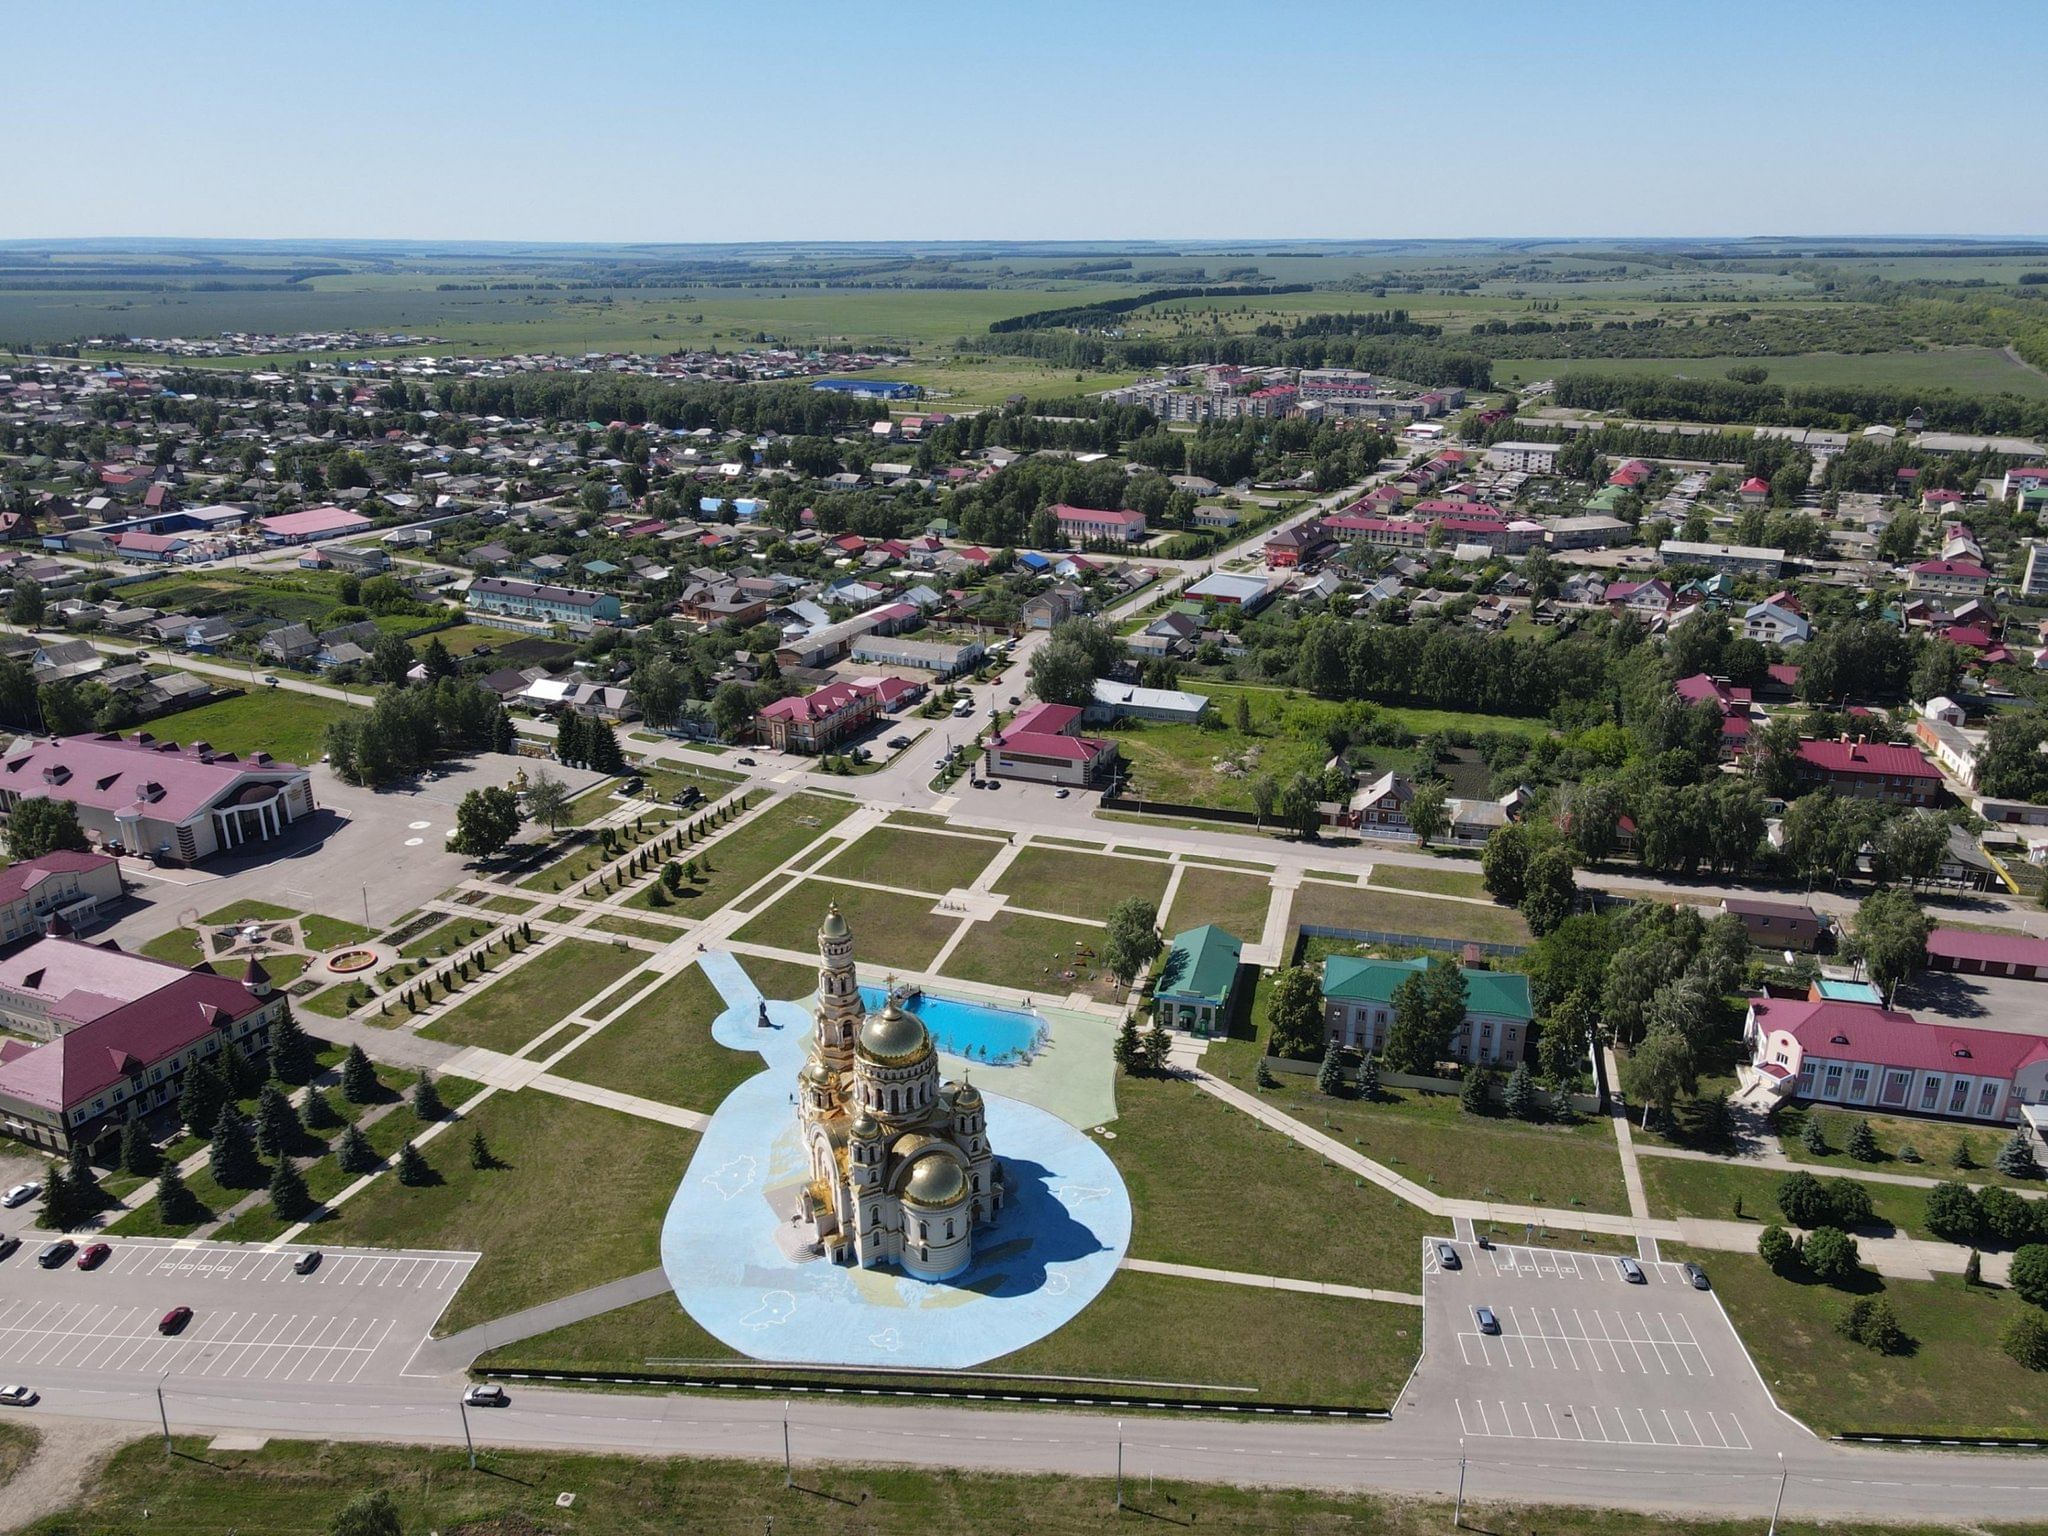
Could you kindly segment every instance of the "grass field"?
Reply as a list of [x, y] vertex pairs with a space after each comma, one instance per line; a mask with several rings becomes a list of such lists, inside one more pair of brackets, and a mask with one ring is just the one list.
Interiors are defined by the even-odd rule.
[[971, 884], [1005, 845], [996, 839], [931, 834], [883, 825], [868, 832], [828, 861], [822, 872], [836, 879], [872, 882], [941, 894]]
[[1424, 895], [1341, 886], [1305, 880], [1296, 892], [1289, 919], [1290, 929], [1309, 924], [1438, 938], [1526, 945], [1533, 940], [1519, 913], [1511, 909], [1437, 900]]
[[962, 920], [957, 916], [934, 912], [932, 899], [857, 887], [835, 885], [821, 879], [805, 879], [735, 933], [737, 941], [801, 952], [812, 952], [829, 904], [836, 901], [855, 936], [860, 962], [923, 972]]
[[1164, 896], [1169, 871], [1157, 862], [1031, 846], [1024, 848], [996, 878], [993, 888], [1007, 895], [1012, 906], [1064, 916], [1104, 920], [1117, 901], [1137, 896], [1157, 904]]
[[1260, 940], [1273, 893], [1268, 877], [1258, 874], [1240, 874], [1206, 869], [1186, 868], [1162, 926], [1168, 935], [1213, 923], [1249, 944]]
[[573, 1013], [603, 988], [635, 967], [641, 961], [640, 953], [631, 949], [563, 939], [424, 1027], [423, 1035], [439, 1040], [514, 1053], [559, 1020]]
[[713, 1112], [731, 1089], [762, 1069], [759, 1055], [731, 1050], [712, 1041], [709, 1026], [726, 1005], [702, 970], [693, 965], [674, 976], [576, 1047], [554, 1070], [565, 1077], [703, 1112]]
[[2048, 380], [2014, 363], [1996, 348], [1963, 346], [1857, 354], [1821, 352], [1769, 357], [1618, 358], [1608, 359], [1505, 359], [1492, 364], [1497, 383], [1521, 383], [1557, 377], [1564, 373], [1633, 374], [1663, 378], [1721, 380], [1732, 367], [1751, 365], [1766, 368], [1771, 383], [1790, 385], [1863, 385], [1953, 389], [1966, 392], [2008, 392], [2032, 398], [2048, 397]]
[[[2048, 1376], [2028, 1372], [2005, 1356], [1997, 1342], [2009, 1318], [2026, 1303], [2002, 1288], [1965, 1286], [1957, 1276], [1928, 1281], [1885, 1279], [1866, 1273], [1858, 1293], [1772, 1274], [1755, 1256], [1663, 1246], [1665, 1259], [1693, 1258], [1707, 1267], [1716, 1290], [1782, 1407], [1821, 1433], [1884, 1432], [1935, 1436], [2000, 1435], [2037, 1437], [2048, 1418]], [[1904, 1354], [1883, 1356], [1845, 1341], [1834, 1332], [1835, 1319], [1855, 1294], [1883, 1293], [1914, 1346]]]
[[[1996, 1154], [2010, 1135], [2009, 1129], [1974, 1127], [1956, 1123], [1875, 1115], [1861, 1117], [1855, 1112], [1788, 1104], [1774, 1116], [1783, 1153], [1795, 1161], [1812, 1164], [1819, 1170], [1827, 1167], [1864, 1168], [1942, 1179], [1954, 1177], [1968, 1182], [2040, 1190], [2041, 1180], [2014, 1180], [1996, 1172]], [[1874, 1164], [1859, 1163], [1843, 1150], [1857, 1118], [1868, 1118], [1881, 1158]], [[1808, 1151], [1801, 1137], [1807, 1115], [1819, 1114], [1830, 1150], [1822, 1155]], [[1969, 1168], [1960, 1170], [1953, 1160], [1958, 1147], [1968, 1148]], [[1908, 1145], [1917, 1151], [1921, 1160], [1918, 1164], [1899, 1159], [1898, 1152]]]
[[[1766, 1223], [1785, 1223], [1776, 1203], [1776, 1192], [1786, 1173], [1728, 1163], [1645, 1155], [1639, 1158], [1645, 1190], [1655, 1215], [1751, 1221], [1760, 1229]], [[1911, 1237], [1932, 1239], [1925, 1227], [1925, 1191], [1919, 1188], [1865, 1181], [1861, 1185], [1871, 1198], [1875, 1222], [1856, 1230], [1882, 1236], [1894, 1232]], [[1735, 1217], [1736, 1199], [1742, 1202], [1742, 1217]], [[1822, 1173], [1822, 1183], [1832, 1182]]]
[[[774, 870], [795, 857], [855, 809], [852, 803], [825, 796], [798, 794], [771, 805], [752, 820], [704, 849], [684, 849], [682, 861], [696, 861], [701, 877], [673, 898], [671, 908], [677, 915], [698, 919], [722, 908]], [[646, 909], [651, 889], [636, 892], [626, 905]]]
[[776, 1000], [801, 1001], [815, 994], [818, 978], [817, 964], [804, 964], [752, 955], [740, 956], [743, 968], [765, 997]]
[[151, 720], [149, 729], [161, 739], [189, 743], [203, 739], [217, 750], [245, 755], [258, 750], [270, 752], [276, 758], [301, 765], [317, 764], [323, 755], [325, 728], [334, 721], [361, 716], [358, 707], [320, 696], [280, 688], [233, 696]]
[[[445, 1333], [656, 1265], [662, 1217], [695, 1144], [693, 1133], [550, 1095], [501, 1093], [483, 1101], [461, 1131], [445, 1133], [424, 1149], [441, 1182], [413, 1188], [385, 1176], [345, 1205], [321, 1233], [330, 1242], [481, 1251], [483, 1257], [440, 1322]], [[502, 1168], [472, 1169], [466, 1151], [469, 1130], [482, 1131]]]
[[[1078, 989], [1107, 1002], [1120, 994], [1097, 960], [1076, 952], [1077, 944], [1099, 955], [1104, 930], [1021, 913], [1006, 912], [974, 926], [946, 962], [946, 973], [963, 979], [1007, 987], [1038, 996], [1058, 997]], [[1064, 973], [1071, 968], [1076, 973], [1071, 980]]]
[[1414, 1292], [1420, 1284], [1420, 1240], [1431, 1223], [1420, 1210], [1324, 1161], [1320, 1156], [1183, 1081], [1123, 1077], [1117, 1082], [1116, 1138], [1103, 1144], [1125, 1179], [1134, 1209], [1133, 1256], [1228, 1269], [1261, 1267], [1301, 1278]]
[[1370, 885], [1451, 896], [1484, 898], [1486, 893], [1483, 880], [1478, 873], [1452, 866], [1424, 867], [1378, 862], [1371, 868]]

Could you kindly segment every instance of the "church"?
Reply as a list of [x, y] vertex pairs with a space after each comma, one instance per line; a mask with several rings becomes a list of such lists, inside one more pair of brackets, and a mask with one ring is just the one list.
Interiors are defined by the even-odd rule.
[[834, 903], [819, 932], [821, 967], [812, 1046], [799, 1075], [798, 1116], [812, 1178], [804, 1196], [804, 1216], [815, 1232], [815, 1250], [832, 1261], [870, 1267], [893, 1263], [914, 1278], [938, 1282], [958, 1276], [970, 1265], [975, 1231], [992, 1223], [1004, 1200], [1003, 1172], [988, 1143], [983, 1098], [970, 1083], [940, 1082], [936, 1047], [927, 1026], [890, 991], [880, 1012], [866, 1013], [855, 975], [853, 934]]

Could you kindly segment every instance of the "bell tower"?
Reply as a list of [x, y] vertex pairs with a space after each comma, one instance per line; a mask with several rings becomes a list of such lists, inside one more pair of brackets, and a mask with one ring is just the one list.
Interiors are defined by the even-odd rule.
[[834, 1072], [847, 1071], [852, 1065], [854, 1044], [864, 1015], [853, 960], [853, 936], [835, 902], [830, 907], [818, 935], [821, 960], [817, 1004], [814, 1018], [816, 1055]]

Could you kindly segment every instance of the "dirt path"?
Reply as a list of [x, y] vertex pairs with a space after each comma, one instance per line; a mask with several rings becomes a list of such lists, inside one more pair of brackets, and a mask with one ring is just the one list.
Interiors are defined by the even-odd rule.
[[0, 1532], [17, 1530], [46, 1516], [73, 1508], [100, 1466], [120, 1447], [138, 1437], [135, 1426], [72, 1420], [52, 1420], [40, 1426], [41, 1440], [30, 1460], [5, 1486], [4, 1512], [0, 1512]]
[[2008, 344], [2001, 349], [2005, 357], [2016, 366], [2041, 377], [2048, 378], [2047, 373], [2021, 356], [2015, 346]]

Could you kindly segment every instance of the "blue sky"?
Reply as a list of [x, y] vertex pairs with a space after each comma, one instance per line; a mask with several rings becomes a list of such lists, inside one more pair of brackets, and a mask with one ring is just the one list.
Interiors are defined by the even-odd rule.
[[2039, 0], [1821, 3], [1318, 3], [1115, 0], [886, 6], [729, 0], [716, 4], [420, 0], [309, 4], [69, 0], [6, 7], [7, 99], [16, 146], [0, 166], [0, 239], [112, 235], [666, 241], [911, 238], [1445, 237], [1483, 235], [2048, 234], [2038, 82], [2048, 59], [2048, 5]]

